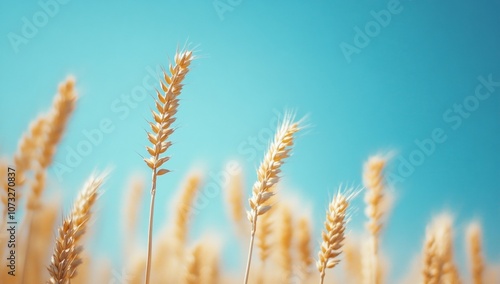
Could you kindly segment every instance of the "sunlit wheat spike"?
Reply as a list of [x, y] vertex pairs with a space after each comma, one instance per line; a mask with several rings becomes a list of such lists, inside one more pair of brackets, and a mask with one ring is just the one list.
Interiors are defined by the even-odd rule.
[[48, 268], [50, 279], [46, 282], [53, 284], [70, 283], [71, 278], [76, 277], [76, 269], [81, 263], [79, 256], [80, 251], [83, 250], [81, 246], [76, 245], [75, 236], [78, 228], [74, 226], [73, 219], [70, 217], [64, 219], [62, 226], [59, 228], [53, 255], [52, 254], [51, 263]]
[[335, 267], [340, 261], [339, 256], [342, 252], [342, 248], [345, 237], [346, 224], [348, 219], [348, 211], [347, 211], [350, 201], [354, 196], [351, 190], [343, 193], [339, 190], [330, 203], [326, 214], [325, 229], [322, 233], [322, 241], [320, 250], [318, 254], [318, 259], [316, 263], [317, 268], [320, 273], [320, 283], [323, 283], [326, 271], [326, 269]]
[[168, 170], [159, 168], [170, 158], [166, 156], [161, 157], [171, 145], [171, 142], [167, 140], [174, 131], [171, 124], [176, 120], [175, 116], [179, 103], [178, 97], [181, 92], [183, 86], [182, 82], [189, 70], [189, 66], [194, 57], [192, 51], [183, 51], [175, 55], [175, 64], [170, 66], [170, 76], [165, 72], [163, 73], [164, 81], [160, 80], [160, 84], [161, 88], [156, 93], [157, 98], [155, 102], [156, 110], [152, 110], [153, 121], [149, 123], [152, 131], [147, 133], [148, 139], [151, 143], [152, 147], [146, 147], [150, 157], [144, 160], [148, 166], [156, 172], [156, 175], [162, 175], [168, 172]]
[[293, 115], [287, 113], [283, 119], [281, 125], [278, 129], [273, 141], [270, 146], [257, 172], [257, 180], [253, 186], [252, 191], [252, 197], [249, 199], [250, 209], [247, 213], [247, 217], [251, 224], [251, 236], [244, 283], [248, 283], [248, 279], [251, 262], [253, 247], [257, 225], [258, 216], [262, 215], [268, 212], [272, 206], [269, 201], [275, 193], [273, 189], [278, 182], [280, 178], [281, 167], [284, 163], [286, 158], [290, 156], [291, 149], [293, 145], [294, 138], [294, 134], [299, 131], [301, 122], [295, 122]]
[[281, 125], [278, 129], [273, 141], [268, 150], [257, 172], [257, 180], [253, 186], [252, 191], [252, 196], [249, 200], [250, 208], [251, 208], [247, 215], [252, 224], [253, 232], [255, 229], [255, 222], [258, 216], [266, 213], [270, 208], [268, 201], [275, 194], [272, 189], [280, 179], [281, 167], [284, 163], [286, 158], [290, 157], [291, 147], [293, 146], [294, 134], [300, 130], [299, 122], [294, 122], [293, 117], [288, 113], [284, 118]]
[[88, 221], [92, 218], [92, 209], [99, 195], [98, 190], [104, 182], [105, 176], [103, 175], [101, 176], [93, 176], [89, 178], [83, 188], [80, 192], [73, 206], [71, 214], [73, 221], [74, 225], [78, 228], [78, 234], [75, 235], [75, 240], [78, 241], [82, 237], [86, 230]]
[[169, 66], [170, 75], [163, 71], [163, 80], [160, 80], [160, 90], [156, 90], [156, 97], [155, 104], [156, 110], [152, 110], [153, 121], [149, 122], [152, 131], [147, 133], [147, 136], [152, 145], [145, 148], [151, 157], [143, 159], [152, 172], [151, 199], [149, 213], [147, 259], [145, 277], [145, 283], [148, 284], [150, 280], [151, 270], [152, 248], [153, 221], [154, 217], [154, 204], [156, 189], [157, 177], [165, 174], [170, 171], [162, 167], [165, 162], [169, 160], [170, 157], [163, 155], [172, 144], [168, 139], [174, 131], [172, 125], [176, 119], [175, 116], [179, 103], [178, 97], [183, 87], [182, 82], [189, 71], [189, 66], [194, 58], [192, 51], [181, 51], [176, 53], [174, 63]]

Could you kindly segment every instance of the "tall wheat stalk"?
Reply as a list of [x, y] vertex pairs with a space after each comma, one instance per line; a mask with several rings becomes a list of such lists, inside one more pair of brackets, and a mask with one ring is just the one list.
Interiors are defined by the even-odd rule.
[[162, 155], [172, 144], [168, 139], [174, 131], [173, 124], [179, 103], [178, 97], [180, 94], [183, 86], [182, 82], [189, 70], [189, 66], [193, 58], [193, 51], [182, 51], [175, 54], [175, 64], [169, 66], [170, 76], [163, 71], [164, 81], [160, 80], [160, 84], [163, 95], [157, 90], [156, 108], [158, 112], [152, 110], [153, 120], [149, 124], [153, 132], [147, 132], [148, 140], [152, 143], [152, 147], [147, 146], [146, 148], [151, 157], [143, 159], [152, 172], [151, 198], [150, 203], [148, 233], [147, 258], [145, 277], [145, 283], [149, 283], [151, 267], [152, 244], [153, 226], [154, 207], [157, 179], [160, 176], [170, 171], [161, 167], [170, 157]]
[[253, 186], [252, 193], [252, 197], [249, 199], [250, 209], [247, 213], [247, 217], [251, 223], [251, 235], [249, 249], [245, 273], [244, 284], [248, 283], [248, 279], [249, 275], [252, 257], [253, 247], [257, 226], [258, 216], [262, 215], [269, 211], [273, 207], [269, 203], [270, 198], [275, 195], [274, 188], [280, 178], [281, 167], [286, 159], [290, 154], [291, 148], [293, 145], [294, 134], [300, 129], [299, 122], [294, 122], [292, 115], [286, 114], [281, 125], [278, 129], [273, 141], [258, 170], [257, 175], [257, 180]]

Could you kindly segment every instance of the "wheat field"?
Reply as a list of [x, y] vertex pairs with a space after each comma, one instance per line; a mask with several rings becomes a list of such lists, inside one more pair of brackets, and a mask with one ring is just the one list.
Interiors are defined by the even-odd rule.
[[[385, 228], [392, 225], [387, 221], [393, 199], [386, 177], [386, 165], [391, 162], [391, 154], [375, 154], [367, 158], [363, 168], [363, 185], [356, 187], [341, 186], [330, 196], [325, 192], [326, 207], [321, 235], [314, 235], [312, 226], [314, 222], [298, 205], [287, 201], [287, 189], [280, 186], [282, 164], [292, 158], [292, 152], [298, 133], [309, 127], [307, 119], [298, 119], [293, 112], [287, 112], [281, 121], [256, 173], [250, 196], [244, 185], [241, 170], [232, 174], [224, 195], [230, 225], [241, 242], [241, 251], [246, 257], [245, 266], [236, 271], [226, 270], [222, 252], [222, 245], [209, 236], [198, 235], [193, 242], [188, 238], [192, 216], [192, 204], [203, 183], [203, 173], [196, 171], [189, 172], [179, 190], [170, 223], [165, 223], [159, 232], [153, 230], [156, 192], [171, 189], [157, 188], [157, 179], [168, 179], [171, 171], [168, 161], [176, 156], [170, 153], [170, 136], [175, 130], [176, 112], [182, 109], [179, 98], [182, 92], [183, 80], [190, 71], [190, 63], [197, 58], [191, 50], [179, 50], [158, 84], [145, 139], [144, 163], [151, 172], [151, 179], [134, 179], [124, 191], [123, 215], [123, 234], [117, 234], [116, 239], [125, 242], [123, 277], [117, 278], [111, 266], [96, 267], [92, 252], [87, 248], [92, 239], [92, 223], [101, 213], [95, 208], [106, 185], [106, 178], [114, 172], [88, 173], [89, 178], [79, 191], [72, 205], [63, 206], [57, 197], [46, 193], [48, 174], [55, 154], [65, 133], [72, 131], [68, 126], [74, 111], [78, 106], [77, 78], [68, 77], [60, 86], [51, 107], [46, 113], [34, 115], [32, 122], [19, 140], [16, 152], [0, 160], [1, 177], [13, 177], [2, 181], [1, 199], [2, 205], [1, 232], [7, 232], [11, 225], [7, 220], [13, 206], [17, 207], [18, 221], [15, 236], [16, 261], [14, 270], [9, 265], [12, 235], [8, 233], [0, 235], [0, 252], [2, 261], [7, 263], [0, 266], [0, 283], [205, 283], [352, 283], [375, 284], [388, 283], [387, 267], [390, 262], [381, 248]], [[483, 231], [480, 221], [472, 221], [465, 230], [455, 230], [452, 213], [444, 211], [435, 216], [422, 231], [421, 254], [415, 257], [415, 265], [410, 268], [405, 283], [457, 283], [500, 284], [500, 273], [497, 266], [484, 260]], [[365, 233], [355, 237], [349, 228], [351, 215], [354, 210], [365, 212]], [[142, 243], [137, 237], [139, 210], [148, 210], [148, 243]], [[457, 250], [467, 254], [465, 270], [458, 265]], [[146, 196], [150, 198], [150, 208], [139, 208], [136, 201]], [[356, 199], [363, 199], [365, 208], [354, 208], [351, 202]], [[453, 243], [457, 234], [463, 234], [466, 244]]]

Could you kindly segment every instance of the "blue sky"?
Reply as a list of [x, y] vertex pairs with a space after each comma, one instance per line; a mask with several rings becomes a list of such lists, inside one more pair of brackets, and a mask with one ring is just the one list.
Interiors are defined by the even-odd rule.
[[[114, 244], [114, 232], [120, 229], [113, 218], [121, 218], [119, 208], [127, 177], [134, 173], [150, 175], [140, 157], [147, 142], [145, 135], [153, 93], [143, 82], [153, 82], [160, 66], [166, 66], [178, 47], [188, 43], [199, 50], [183, 91], [169, 167], [175, 171], [160, 180], [156, 226], [160, 227], [168, 203], [186, 174], [195, 166], [208, 172], [218, 173], [230, 159], [243, 163], [248, 191], [256, 176], [255, 170], [264, 154], [275, 114], [291, 108], [300, 116], [308, 115], [309, 129], [298, 137], [294, 153], [284, 168], [284, 184], [293, 195], [300, 196], [311, 204], [316, 234], [320, 230], [326, 204], [340, 183], [360, 185], [362, 164], [372, 154], [389, 151], [396, 152], [389, 172], [401, 177], [406, 162], [414, 168], [393, 186], [397, 199], [384, 234], [383, 247], [392, 260], [394, 275], [401, 275], [413, 256], [419, 253], [426, 223], [445, 208], [455, 214], [457, 234], [461, 234], [468, 221], [478, 217], [484, 225], [486, 253], [488, 260], [500, 262], [500, 228], [496, 225], [500, 216], [500, 186], [498, 180], [500, 165], [500, 74], [499, 3], [495, 1], [462, 1], [447, 3], [426, 0], [404, 1], [273, 1], [262, 3], [247, 1], [73, 1], [0, 2], [0, 79], [0, 151], [5, 156], [16, 150], [17, 141], [32, 119], [49, 107], [58, 84], [70, 73], [76, 77], [80, 97], [77, 108], [55, 160], [63, 165], [82, 141], [88, 140], [85, 134], [99, 127], [103, 120], [112, 128], [76, 165], [62, 175], [51, 168], [51, 188], [62, 192], [67, 210], [78, 188], [94, 169], [113, 168], [100, 204], [100, 216], [96, 223], [99, 237], [91, 239], [97, 254], [117, 259], [119, 247]], [[226, 229], [229, 220], [222, 218], [221, 197], [211, 201], [205, 212], [195, 219], [194, 236], [207, 230]], [[361, 198], [356, 203], [360, 208], [351, 223], [354, 231], [361, 231], [364, 220]], [[417, 146], [434, 138], [435, 148], [425, 153]], [[462, 238], [457, 236], [458, 256], [463, 257]], [[40, 3], [54, 3], [46, 12]], [[147, 95], [140, 93], [141, 85], [148, 91]], [[258, 146], [250, 145], [254, 137]], [[235, 257], [226, 252], [228, 260]]]

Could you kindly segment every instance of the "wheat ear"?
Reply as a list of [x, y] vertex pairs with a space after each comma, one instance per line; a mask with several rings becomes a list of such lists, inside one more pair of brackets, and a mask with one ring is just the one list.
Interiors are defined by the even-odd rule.
[[265, 263], [270, 254], [270, 249], [272, 245], [270, 242], [269, 237], [273, 232], [272, 221], [269, 214], [263, 214], [259, 220], [258, 229], [256, 233], [256, 243], [259, 250], [259, 257], [262, 263]]
[[188, 176], [186, 181], [182, 189], [180, 197], [176, 205], [175, 213], [174, 222], [173, 234], [175, 238], [177, 251], [177, 257], [180, 258], [182, 257], [185, 245], [187, 241], [188, 232], [189, 226], [189, 220], [190, 216], [193, 212], [192, 208], [193, 204], [201, 185], [201, 174], [194, 172]]
[[143, 196], [145, 188], [144, 179], [138, 176], [133, 176], [129, 180], [124, 197], [122, 211], [122, 215], [126, 217], [123, 220], [123, 224], [125, 236], [125, 253], [130, 257], [134, 248], [129, 245], [136, 243], [136, 236], [139, 213], [141, 209], [141, 205], [143, 200]]
[[154, 203], [155, 198], [157, 177], [167, 173], [168, 170], [160, 167], [170, 158], [163, 155], [170, 146], [171, 142], [167, 140], [174, 131], [173, 124], [179, 103], [178, 97], [181, 92], [183, 86], [182, 82], [189, 70], [189, 66], [193, 58], [192, 51], [182, 51], [175, 54], [175, 64], [169, 66], [170, 76], [165, 72], [163, 73], [164, 81], [160, 79], [160, 84], [163, 94], [157, 90], [157, 99], [155, 100], [157, 112], [153, 110], [152, 113], [154, 120], [149, 123], [152, 131], [147, 133], [148, 139], [152, 144], [152, 147], [145, 147], [151, 156], [144, 159], [147, 165], [152, 171], [152, 175], [151, 196], [149, 218], [147, 258], [145, 277], [145, 284], [149, 283], [151, 267], [152, 241], [153, 229]]
[[439, 283], [441, 277], [442, 271], [442, 266], [439, 259], [436, 246], [436, 239], [433, 232], [428, 228], [426, 233], [426, 237], [424, 245], [423, 258], [423, 268], [422, 270], [423, 284], [435, 284]]
[[214, 248], [208, 247], [211, 243], [206, 243], [203, 248], [204, 250], [204, 258], [206, 259], [203, 264], [201, 271], [200, 283], [209, 284], [215, 284], [220, 283], [221, 278], [220, 273], [221, 273], [219, 265], [219, 259], [218, 252], [213, 249]]
[[289, 157], [294, 138], [294, 134], [300, 129], [299, 122], [293, 122], [293, 117], [287, 113], [281, 125], [278, 129], [273, 141], [258, 170], [257, 175], [257, 180], [254, 185], [252, 191], [252, 197], [249, 199], [250, 209], [247, 213], [247, 217], [251, 223], [251, 236], [246, 269], [245, 274], [244, 283], [247, 284], [248, 280], [251, 263], [254, 239], [257, 226], [258, 216], [264, 214], [271, 209], [271, 205], [267, 203], [274, 194], [273, 189], [279, 180], [280, 169], [286, 158]]
[[188, 257], [186, 268], [187, 269], [184, 283], [189, 284], [196, 284], [200, 283], [200, 278], [202, 263], [201, 265], [202, 255], [202, 248], [200, 244], [196, 244], [190, 253]]
[[270, 241], [272, 241], [270, 237], [274, 234], [273, 226], [274, 224], [271, 212], [274, 210], [274, 206], [268, 213], [260, 216], [255, 236], [256, 241], [256, 245], [259, 250], [258, 253], [260, 261], [260, 272], [258, 276], [257, 283], [265, 283], [266, 277], [266, 262], [271, 253], [271, 249], [274, 243]]
[[362, 275], [363, 267], [362, 262], [361, 243], [359, 239], [355, 239], [351, 234], [347, 239], [343, 247], [344, 263], [344, 268], [348, 277], [351, 278], [352, 283], [362, 283]]
[[60, 284], [58, 283], [69, 283], [71, 279], [76, 276], [76, 269], [82, 262], [80, 255], [83, 249], [80, 241], [87, 229], [87, 224], [91, 217], [91, 210], [98, 196], [98, 190], [104, 179], [103, 175], [98, 177], [91, 177], [80, 192], [74, 204], [70, 215], [64, 219], [59, 231], [51, 261], [48, 270], [51, 278], [46, 283]]
[[310, 273], [310, 268], [314, 261], [312, 256], [311, 245], [311, 226], [309, 218], [305, 217], [301, 217], [298, 222], [297, 238], [297, 242], [298, 246], [297, 247], [299, 258], [301, 264], [303, 276], [307, 279]]
[[[71, 76], [63, 83], [59, 85], [59, 90], [55, 98], [50, 112], [45, 117], [44, 129], [34, 137], [39, 139], [33, 141], [37, 147], [36, 160], [38, 164], [33, 165], [35, 172], [35, 179], [31, 187], [30, 193], [28, 197], [27, 204], [28, 214], [26, 215], [27, 231], [27, 244], [24, 254], [27, 255], [30, 251], [32, 216], [33, 212], [39, 208], [41, 196], [45, 187], [46, 179], [46, 173], [47, 169], [52, 162], [56, 150], [66, 129], [67, 124], [76, 104], [77, 97], [74, 86], [74, 80]], [[23, 282], [25, 269], [21, 275], [21, 282]], [[25, 256], [25, 264], [27, 258]]]
[[82, 248], [76, 245], [75, 238], [76, 232], [78, 228], [74, 226], [73, 219], [70, 217], [64, 219], [62, 226], [60, 227], [50, 266], [48, 268], [50, 276], [51, 276], [47, 283], [56, 284], [63, 284], [70, 283], [70, 279], [76, 276], [76, 269], [80, 263], [79, 253], [81, 252]]
[[28, 199], [27, 207], [32, 210], [36, 208], [45, 185], [45, 178], [46, 170], [52, 162], [58, 145], [66, 129], [67, 124], [75, 108], [77, 97], [75, 89], [75, 78], [69, 77], [64, 83], [60, 84], [58, 92], [54, 99], [51, 111], [46, 116], [45, 129], [43, 133], [43, 137], [38, 141], [39, 152], [37, 156], [38, 164], [35, 168], [35, 182], [32, 188], [31, 193]]
[[480, 284], [484, 283], [483, 278], [485, 267], [484, 263], [485, 263], [482, 251], [482, 232], [480, 222], [474, 221], [468, 225], [466, 231], [467, 247], [469, 263], [471, 271], [472, 279], [474, 284]]
[[290, 208], [283, 204], [279, 206], [279, 222], [277, 222], [279, 229], [275, 231], [277, 236], [276, 243], [278, 250], [278, 258], [283, 274], [284, 281], [282, 282], [288, 283], [290, 279], [292, 272], [293, 263], [292, 259], [291, 250], [293, 234], [292, 219], [292, 215], [290, 211]]
[[364, 262], [365, 283], [379, 284], [380, 280], [379, 278], [380, 270], [378, 256], [379, 236], [383, 225], [382, 222], [382, 217], [386, 208], [384, 208], [387, 202], [385, 192], [384, 176], [383, 171], [387, 161], [385, 157], [384, 157], [378, 155], [370, 157], [364, 166], [363, 180], [367, 190], [365, 194], [366, 212], [368, 219], [366, 226], [369, 232], [368, 249]]
[[244, 195], [244, 189], [243, 178], [241, 170], [231, 175], [230, 175], [228, 184], [226, 190], [226, 195], [229, 212], [232, 219], [238, 232], [239, 233], [243, 234], [248, 227], [243, 227], [244, 223], [243, 222], [245, 218]]
[[[45, 126], [47, 121], [45, 117], [40, 116], [30, 124], [29, 130], [22, 136], [18, 144], [18, 147], [13, 158], [14, 169], [16, 169], [16, 186], [20, 189], [25, 183], [26, 179], [25, 175], [32, 167], [33, 161], [37, 160], [35, 154], [40, 140], [44, 132]], [[7, 214], [7, 197], [8, 187], [7, 180], [1, 182], [5, 193], [1, 195], [2, 203], [4, 204], [2, 214], [4, 221]], [[22, 191], [18, 190], [16, 192], [16, 204], [21, 199]], [[7, 165], [4, 172], [7, 173]]]
[[346, 224], [348, 220], [347, 216], [348, 212], [347, 211], [350, 201], [354, 195], [351, 193], [346, 195], [342, 194], [339, 190], [330, 203], [326, 214], [325, 229], [322, 233], [322, 241], [320, 250], [318, 254], [318, 259], [316, 263], [317, 268], [320, 273], [320, 283], [323, 283], [327, 268], [332, 268], [337, 265], [340, 261], [338, 258], [342, 251], [343, 242], [345, 238], [344, 233], [345, 235]]
[[424, 263], [423, 274], [424, 284], [430, 284], [439, 283], [443, 281], [447, 283], [460, 283], [460, 278], [455, 264], [453, 258], [453, 228], [452, 230], [453, 219], [449, 213], [442, 213], [434, 218], [431, 223], [427, 228], [426, 235], [426, 239], [424, 249]]

